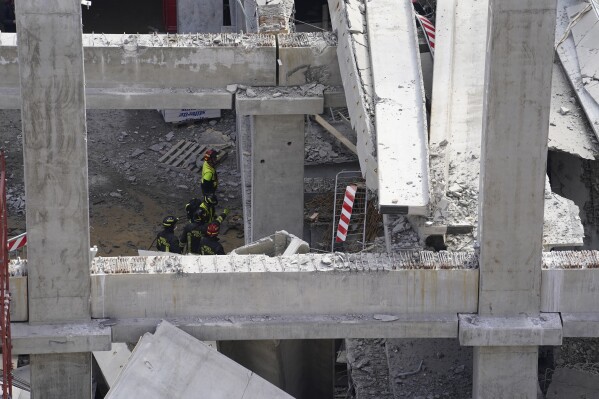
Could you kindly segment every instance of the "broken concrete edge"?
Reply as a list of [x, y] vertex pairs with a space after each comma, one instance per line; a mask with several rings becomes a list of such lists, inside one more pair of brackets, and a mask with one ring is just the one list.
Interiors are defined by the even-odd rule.
[[559, 313], [542, 313], [537, 317], [518, 316], [510, 317], [488, 316], [480, 316], [476, 314], [459, 314], [459, 338], [461, 346], [539, 346], [543, 345], [556, 346], [561, 345], [563, 336], [561, 319]]
[[103, 351], [110, 350], [112, 337], [111, 330], [103, 325], [101, 320], [92, 320], [88, 322], [57, 324], [37, 324], [33, 325], [19, 322], [11, 323], [12, 354], [49, 354], [82, 352]]
[[[458, 319], [456, 314], [417, 314], [413, 315], [397, 314], [384, 315], [374, 314], [353, 314], [347, 315], [270, 316], [266, 315], [244, 316], [170, 318], [166, 320], [191, 335], [202, 340], [254, 340], [277, 339], [325, 339], [348, 338], [458, 338]], [[137, 318], [135, 319], [118, 319], [112, 327], [113, 342], [135, 342], [146, 333], [155, 331], [162, 318]]]
[[[304, 254], [308, 253], [310, 249], [308, 243], [291, 234], [284, 230], [275, 232], [272, 236], [265, 237], [256, 241], [237, 248], [230, 252], [230, 255], [238, 255], [261, 254], [272, 256], [284, 255], [289, 256], [293, 254]], [[288, 254], [287, 251], [293, 251]]]
[[321, 93], [319, 94], [302, 96], [283, 94], [279, 96], [272, 96], [276, 93], [281, 93], [278, 88], [274, 87], [266, 90], [263, 87], [259, 96], [254, 97], [250, 97], [245, 93], [237, 93], [235, 100], [235, 104], [236, 112], [241, 115], [288, 115], [311, 114], [321, 114], [324, 110], [324, 98]]

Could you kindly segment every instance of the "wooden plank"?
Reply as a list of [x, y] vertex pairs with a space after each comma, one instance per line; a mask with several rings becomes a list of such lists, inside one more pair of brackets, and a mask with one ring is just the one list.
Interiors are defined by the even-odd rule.
[[159, 163], [161, 163], [176, 151], [179, 147], [185, 143], [185, 140], [181, 140], [173, 146], [172, 145], [171, 149], [158, 160]]
[[165, 162], [163, 163], [169, 164], [169, 165], [173, 163], [173, 161], [177, 160], [180, 155], [191, 145], [194, 143], [189, 142], [185, 142], [182, 147], [178, 149], [178, 151], [174, 154]]
[[356, 146], [347, 139], [344, 135], [331, 125], [319, 115], [313, 115], [314, 119], [324, 128], [342, 143], [347, 148], [355, 154], [357, 155], [357, 151]]
[[192, 142], [191, 146], [188, 147], [185, 152], [180, 155], [174, 162], [171, 162], [171, 165], [176, 166], [181, 166], [181, 165], [185, 166], [187, 158], [200, 146], [196, 143]]

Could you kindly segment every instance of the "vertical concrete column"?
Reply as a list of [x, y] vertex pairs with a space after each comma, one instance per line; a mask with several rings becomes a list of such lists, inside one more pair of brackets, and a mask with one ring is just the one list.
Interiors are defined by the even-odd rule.
[[[479, 225], [480, 267], [479, 316], [536, 316], [540, 310], [540, 289], [543, 215], [552, 65], [556, 10], [556, 0], [489, 0], [489, 35], [487, 48], [481, 164]], [[538, 346], [508, 347], [479, 347], [474, 350], [473, 398], [536, 398]]]
[[257, 115], [253, 117], [252, 130], [252, 239], [256, 240], [272, 234], [279, 230], [285, 230], [299, 237], [303, 237], [304, 180], [304, 115]]
[[[29, 318], [30, 324], [90, 320], [89, 299], [90, 291], [87, 158], [81, 9], [80, 0], [20, 0], [16, 2], [19, 63], [22, 101], [22, 118], [26, 198], [27, 202], [26, 220], [28, 236], [29, 286]], [[83, 354], [37, 355], [31, 357], [32, 398], [76, 398], [91, 397], [91, 356]]]

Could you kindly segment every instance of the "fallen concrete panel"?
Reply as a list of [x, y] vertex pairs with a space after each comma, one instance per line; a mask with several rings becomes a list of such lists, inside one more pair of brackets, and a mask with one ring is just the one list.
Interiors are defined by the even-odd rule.
[[147, 333], [137, 345], [127, 365], [107, 395], [107, 399], [142, 397], [147, 399], [172, 397], [177, 398], [201, 397], [206, 398], [292, 398], [290, 396], [252, 372], [239, 365], [202, 342], [195, 339], [164, 320], [158, 327], [153, 335]]
[[289, 315], [375, 313], [437, 314], [456, 313], [473, 313], [477, 310], [478, 273], [476, 269], [393, 269], [399, 262], [390, 257], [362, 256], [340, 260], [330, 256], [316, 256], [312, 254], [273, 258], [261, 255], [211, 257], [191, 256], [94, 258], [94, 270], [113, 274], [93, 275], [91, 305], [93, 318], [174, 317], [197, 316], [214, 316], [226, 314], [247, 315]]
[[550, 113], [550, 119], [548, 145], [550, 150], [565, 152], [575, 155], [584, 159], [594, 160], [599, 154], [599, 150], [597, 140], [584, 111], [581, 107], [574, 91], [563, 69], [557, 60], [554, 64], [552, 76], [552, 97]]
[[280, 61], [278, 79], [279, 85], [286, 86], [303, 85], [307, 83], [317, 83], [340, 86], [342, 82], [337, 55], [337, 40], [333, 32], [312, 32], [310, 33], [280, 34], [277, 36], [278, 42], [278, 57]]
[[563, 333], [564, 337], [599, 337], [599, 313], [572, 313], [562, 312], [561, 315], [563, 326]]
[[459, 336], [460, 344], [464, 346], [519, 346], [562, 345], [562, 325], [559, 313], [544, 313], [537, 317], [520, 316], [516, 317], [482, 317], [475, 314], [471, 315], [459, 314]]
[[[590, 94], [585, 87], [582, 77], [574, 39], [571, 35], [566, 36], [565, 40], [560, 44], [559, 43], [564, 37], [570, 23], [567, 7], [578, 6], [581, 10], [587, 5], [577, 0], [558, 0], [557, 11], [556, 38], [557, 52], [561, 63], [587, 117], [596, 137], [599, 137], [599, 104]], [[575, 11], [570, 8], [570, 12]]]
[[[285, 315], [281, 316], [262, 315], [250, 316], [228, 316], [176, 318], [168, 320], [192, 336], [204, 340], [259, 340], [282, 339], [327, 339], [350, 338], [458, 338], [458, 319], [456, 314], [353, 314], [336, 316], [326, 315], [292, 316]], [[159, 318], [138, 318], [134, 319], [119, 319], [112, 328], [113, 341], [135, 342], [145, 333], [154, 331], [160, 320]]]
[[230, 254], [244, 255], [257, 254], [262, 254], [272, 256], [299, 254], [304, 254], [308, 253], [310, 249], [308, 243], [285, 231], [277, 231], [273, 235], [263, 238], [244, 246], [234, 249]]
[[[584, 14], [571, 28], [574, 37], [580, 70], [584, 87], [587, 92], [594, 98], [596, 103], [599, 104], [599, 17], [596, 3], [590, 11]], [[568, 8], [568, 14], [571, 21], [578, 12], [579, 7]]]
[[367, 46], [368, 42], [365, 27], [365, 22], [360, 7], [364, 7], [360, 1], [329, 0], [328, 4], [333, 27], [337, 34], [338, 41], [337, 50], [338, 60], [352, 126], [357, 134], [357, 140], [358, 156], [363, 176], [366, 178], [366, 183], [370, 189], [376, 189], [378, 184], [377, 163], [375, 155], [376, 147], [376, 140], [372, 118], [374, 112], [372, 86], [372, 76], [370, 68], [370, 59]]
[[595, 398], [599, 397], [599, 377], [596, 371], [567, 368], [557, 368], [553, 373], [551, 383], [547, 391], [546, 399], [562, 399], [585, 398]]
[[[182, 35], [128, 35], [84, 34], [83, 38], [86, 88], [136, 88], [185, 88], [199, 89], [224, 88], [229, 84], [243, 84], [255, 86], [276, 86], [276, 44], [275, 37], [271, 35], [212, 34]], [[18, 61], [16, 46], [16, 34], [2, 33], [0, 37], [0, 74], [3, 86], [9, 88], [19, 88]]]
[[553, 270], [542, 270], [541, 299], [541, 312], [558, 312], [575, 313], [596, 312], [599, 301], [599, 269], [553, 269]]
[[570, 247], [583, 246], [584, 242], [584, 229], [579, 214], [580, 211], [578, 207], [573, 201], [560, 196], [552, 192], [548, 176], [546, 176], [545, 187], [544, 214], [543, 223], [543, 248], [546, 250], [559, 247]]
[[429, 195], [428, 164], [428, 144], [424, 90], [422, 80], [417, 34], [411, 1], [380, 0], [368, 3], [366, 15], [375, 104], [375, 120], [378, 166], [378, 193], [379, 211], [383, 213], [399, 213], [400, 209], [407, 209], [409, 214], [426, 215], [428, 211]]
[[12, 343], [12, 354], [54, 354], [111, 350], [111, 330], [103, 327], [99, 321], [92, 321], [88, 323], [54, 324], [32, 325], [25, 323], [11, 323]]
[[[113, 386], [117, 380], [118, 377], [126, 365], [131, 355], [131, 352], [126, 343], [113, 342], [110, 350], [106, 351], [97, 351], [92, 353], [109, 388]], [[139, 340], [137, 339], [125, 342], [136, 342]]]

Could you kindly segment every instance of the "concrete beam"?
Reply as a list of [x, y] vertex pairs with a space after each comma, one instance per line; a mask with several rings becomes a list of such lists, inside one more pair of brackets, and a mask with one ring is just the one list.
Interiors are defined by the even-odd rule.
[[12, 354], [50, 354], [83, 352], [102, 351], [110, 350], [111, 346], [111, 332], [109, 328], [103, 327], [99, 321], [92, 321], [88, 323], [77, 323], [38, 325], [30, 325], [26, 323], [11, 323], [12, 345]]
[[246, 92], [241, 92], [236, 95], [235, 109], [238, 114], [245, 115], [291, 115], [320, 114], [324, 112], [324, 107], [323, 86], [320, 86], [316, 92], [307, 92], [300, 88], [260, 88], [252, 89], [255, 95], [248, 96]]
[[[229, 84], [237, 83], [254, 86], [276, 86], [276, 38], [270, 35], [212, 34], [182, 35], [122, 35], [84, 34], [83, 38], [86, 88], [152, 89], [156, 88], [203, 89], [225, 88]], [[16, 44], [17, 38], [15, 34], [0, 33], [0, 75], [4, 77], [0, 83], [5, 88], [18, 87], [18, 60]]]
[[475, 315], [459, 314], [459, 338], [461, 346], [515, 346], [562, 345], [562, 323], [558, 313], [545, 313], [537, 317], [518, 316], [514, 317], [482, 317]]
[[94, 271], [114, 274], [93, 275], [91, 309], [94, 318], [170, 317], [268, 314], [273, 315], [300, 315], [323, 314], [337, 315], [358, 313], [373, 314], [427, 314], [472, 313], [477, 308], [478, 273], [476, 269], [394, 269], [393, 257], [361, 256], [349, 256], [344, 260], [335, 256], [317, 256], [311, 254], [272, 258], [258, 255], [222, 257], [160, 257], [94, 258]]
[[[86, 109], [182, 109], [186, 108], [199, 109], [232, 109], [233, 95], [225, 90], [161, 89], [102, 89], [86, 88]], [[6, 88], [0, 90], [0, 109], [20, 109], [21, 99], [20, 89]]]
[[280, 86], [296, 86], [308, 83], [318, 83], [328, 85], [341, 86], [342, 82], [337, 55], [337, 37], [331, 32], [309, 32], [311, 33], [278, 34], [278, 61], [280, 61], [278, 71], [278, 81]]
[[563, 333], [564, 337], [590, 337], [594, 338], [599, 337], [599, 313], [595, 312], [591, 313], [561, 313], [561, 315], [563, 326]]
[[428, 165], [428, 132], [426, 118], [425, 98], [422, 80], [418, 39], [411, 1], [380, 0], [367, 3], [366, 15], [375, 104], [375, 121], [378, 167], [378, 193], [379, 211], [383, 213], [400, 213], [407, 208], [408, 214], [423, 215], [428, 214], [429, 192]]
[[[281, 339], [328, 339], [351, 338], [458, 338], [458, 320], [456, 314], [420, 314], [406, 315], [392, 314], [312, 315], [302, 316], [285, 315], [281, 316], [264, 315], [244, 316], [236, 316], [169, 318], [168, 321], [200, 340], [258, 340]], [[159, 318], [138, 318], [134, 319], [119, 319], [112, 328], [113, 342], [135, 342], [145, 333], [154, 331], [160, 320]]]
[[596, 312], [599, 301], [599, 269], [581, 269], [580, 268], [565, 270], [542, 270], [541, 299], [541, 311], [546, 312], [556, 312], [577, 313]]

